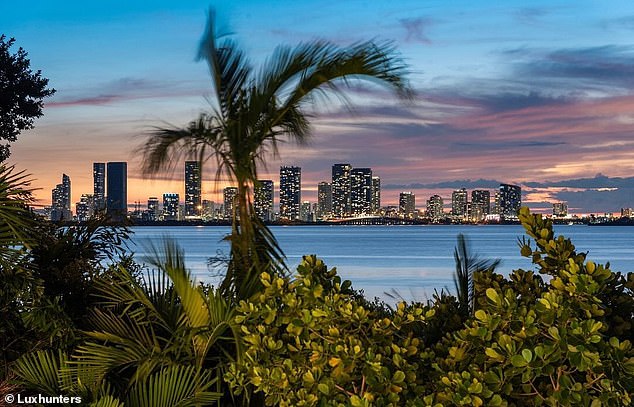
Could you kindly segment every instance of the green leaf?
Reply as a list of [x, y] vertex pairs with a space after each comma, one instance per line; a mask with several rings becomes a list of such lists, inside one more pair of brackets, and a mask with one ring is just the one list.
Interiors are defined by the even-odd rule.
[[532, 360], [532, 356], [533, 358], [532, 352], [528, 349], [523, 349], [522, 351], [522, 355], [524, 359], [527, 363], [530, 363]]
[[323, 383], [319, 383], [317, 387], [320, 392], [326, 395], [328, 395], [330, 391], [329, 387], [327, 384]]
[[511, 358], [511, 362], [513, 366], [518, 367], [524, 367], [528, 365], [528, 363], [522, 355], [515, 355]]
[[399, 370], [395, 372], [392, 378], [392, 382], [398, 384], [402, 383], [406, 377], [404, 372], [403, 372]]

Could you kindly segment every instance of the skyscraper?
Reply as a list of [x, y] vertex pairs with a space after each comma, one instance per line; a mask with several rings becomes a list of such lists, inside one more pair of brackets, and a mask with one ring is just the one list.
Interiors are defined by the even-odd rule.
[[175, 193], [163, 193], [163, 220], [178, 220], [179, 206], [179, 194]]
[[355, 168], [350, 170], [350, 198], [351, 214], [354, 216], [368, 215], [372, 213], [372, 170], [369, 168]]
[[107, 165], [106, 183], [107, 187], [107, 214], [114, 220], [124, 220], [127, 214], [127, 162], [108, 162]]
[[62, 183], [57, 185], [52, 191], [51, 220], [54, 221], [68, 221], [72, 220], [71, 203], [71, 181], [69, 176], [63, 173], [62, 178]]
[[257, 215], [262, 221], [271, 221], [273, 216], [274, 194], [274, 184], [272, 180], [258, 180], [258, 182], [254, 188], [254, 208]]
[[499, 189], [499, 214], [502, 219], [517, 219], [518, 213], [521, 206], [521, 187], [516, 185], [506, 184], [500, 184]]
[[452, 196], [452, 215], [457, 218], [463, 218], [467, 213], [467, 205], [468, 197], [467, 190], [464, 188], [457, 190], [453, 191]]
[[201, 178], [200, 163], [197, 161], [185, 161], [185, 216], [200, 216], [201, 210]]
[[93, 195], [89, 194], [82, 194], [79, 202], [77, 202], [75, 206], [76, 212], [76, 218], [78, 222], [85, 222], [89, 220], [93, 216], [94, 212], [94, 199]]
[[153, 221], [155, 221], [159, 219], [159, 201], [157, 197], [149, 197], [147, 202], [147, 206], [148, 220]]
[[372, 192], [371, 213], [376, 214], [380, 211], [381, 205], [381, 184], [379, 176], [372, 176]]
[[399, 213], [407, 217], [412, 217], [415, 213], [415, 195], [411, 192], [407, 191], [405, 192], [401, 192], [399, 198]]
[[320, 182], [318, 185], [318, 193], [317, 214], [318, 218], [323, 219], [330, 217], [332, 214], [332, 191], [331, 184], [327, 182]]
[[427, 215], [429, 219], [433, 222], [441, 222], [444, 218], [443, 204], [443, 200], [441, 196], [437, 195], [432, 195], [427, 202]]
[[238, 193], [238, 187], [227, 187], [223, 189], [224, 211], [224, 218], [230, 220], [232, 219], [233, 215], [235, 201]]
[[280, 208], [280, 218], [287, 220], [296, 220], [300, 219], [301, 187], [301, 168], [292, 166], [282, 166], [280, 169], [280, 196], [279, 200]]
[[556, 202], [558, 203], [553, 203], [553, 216], [556, 217], [566, 217], [568, 214], [568, 206], [566, 202]]
[[[472, 210], [480, 210], [483, 215], [488, 215], [491, 213], [490, 194], [489, 190], [473, 190], [471, 194]], [[477, 208], [473, 207], [477, 206]]]
[[336, 164], [332, 166], [332, 211], [334, 217], [343, 217], [350, 216], [351, 212], [350, 189], [350, 172], [352, 168], [350, 164]]
[[99, 163], [95, 162], [97, 163], [93, 163], [93, 203], [95, 212], [102, 211], [105, 209], [106, 205], [105, 194], [106, 182], [106, 168], [105, 163]]

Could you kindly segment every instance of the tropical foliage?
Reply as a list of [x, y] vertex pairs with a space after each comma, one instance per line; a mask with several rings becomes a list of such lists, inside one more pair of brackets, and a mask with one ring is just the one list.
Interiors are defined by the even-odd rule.
[[274, 237], [256, 215], [252, 203], [252, 190], [258, 179], [258, 167], [265, 165], [265, 159], [277, 156], [279, 143], [289, 140], [304, 144], [308, 140], [311, 130], [306, 108], [331, 95], [338, 95], [345, 102], [342, 91], [360, 80], [371, 80], [395, 90], [400, 96], [409, 97], [410, 91], [404, 78], [405, 66], [395, 54], [395, 49], [388, 43], [363, 42], [347, 47], [341, 47], [325, 41], [313, 41], [294, 47], [279, 47], [259, 70], [253, 68], [240, 48], [230, 38], [217, 34], [213, 14], [209, 17], [207, 30], [200, 47], [199, 57], [208, 63], [213, 85], [212, 112], [203, 114], [183, 129], [174, 128], [156, 129], [143, 147], [144, 169], [147, 175], [171, 168], [185, 156], [196, 159], [201, 163], [209, 159], [216, 160], [218, 174], [235, 183], [238, 189], [234, 210], [231, 234], [228, 238], [231, 244], [231, 252], [226, 277], [220, 287], [223, 294], [246, 300], [259, 289], [259, 274], [264, 271], [277, 275], [284, 274], [286, 268], [283, 254]]

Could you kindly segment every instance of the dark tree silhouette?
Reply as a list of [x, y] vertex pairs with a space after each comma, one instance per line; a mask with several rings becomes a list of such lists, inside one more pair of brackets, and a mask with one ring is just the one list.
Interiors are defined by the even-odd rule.
[[[27, 53], [21, 46], [14, 55], [10, 50], [15, 41], [14, 37], [7, 40], [4, 34], [0, 36], [0, 140], [6, 140], [10, 142], [15, 142], [21, 131], [33, 128], [34, 119], [42, 116], [43, 99], [55, 93], [55, 89], [47, 89], [48, 79], [41, 76], [41, 71], [33, 72], [30, 67], [30, 61], [27, 57]], [[0, 162], [4, 161], [10, 156], [9, 144], [0, 145]]]

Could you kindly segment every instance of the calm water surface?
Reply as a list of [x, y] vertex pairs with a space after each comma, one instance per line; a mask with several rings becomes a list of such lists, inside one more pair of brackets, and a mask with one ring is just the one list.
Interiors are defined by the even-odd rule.
[[[388, 299], [385, 293], [395, 290], [406, 299], [426, 299], [437, 289], [448, 288], [453, 291], [452, 273], [454, 268], [453, 251], [456, 244], [456, 236], [460, 233], [467, 235], [472, 251], [484, 258], [498, 258], [502, 260], [499, 271], [505, 274], [516, 268], [533, 269], [531, 262], [519, 255], [518, 238], [523, 235], [523, 228], [518, 225], [492, 225], [480, 226], [462, 225], [369, 226], [276, 226], [272, 229], [287, 257], [289, 266], [294, 270], [304, 254], [315, 254], [324, 260], [329, 267], [336, 267], [341, 277], [352, 281], [355, 288], [363, 289], [367, 296]], [[198, 280], [217, 283], [219, 278], [213, 276], [207, 265], [208, 258], [220, 252], [228, 255], [229, 245], [221, 239], [230, 231], [228, 227], [183, 226], [179, 227], [134, 227], [132, 248], [140, 259], [145, 254], [144, 243], [150, 241], [158, 242], [162, 236], [171, 236], [185, 249], [186, 263]], [[582, 225], [566, 226], [556, 226], [555, 232], [570, 237], [579, 251], [589, 251], [589, 258], [600, 263], [610, 262], [614, 271], [634, 271], [634, 227], [590, 227]]]

